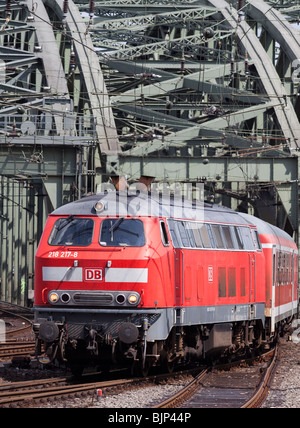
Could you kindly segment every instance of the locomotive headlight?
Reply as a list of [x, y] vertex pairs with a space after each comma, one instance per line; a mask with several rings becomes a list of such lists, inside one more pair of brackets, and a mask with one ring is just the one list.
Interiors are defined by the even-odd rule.
[[107, 210], [107, 202], [103, 202], [99, 201], [94, 205], [95, 210], [97, 213], [101, 213], [105, 210]]
[[59, 299], [59, 295], [55, 292], [50, 292], [48, 296], [48, 301], [53, 304], [54, 304], [55, 302], [56, 304]]
[[137, 303], [138, 299], [138, 296], [134, 294], [132, 294], [128, 296], [128, 302], [133, 305]]

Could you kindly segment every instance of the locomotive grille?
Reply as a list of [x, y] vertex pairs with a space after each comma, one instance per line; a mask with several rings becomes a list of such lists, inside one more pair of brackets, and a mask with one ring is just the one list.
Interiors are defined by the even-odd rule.
[[75, 303], [79, 304], [92, 305], [107, 305], [113, 303], [114, 298], [112, 294], [105, 294], [103, 293], [99, 294], [93, 293], [94, 294], [84, 293], [77, 293], [73, 295], [73, 299]]

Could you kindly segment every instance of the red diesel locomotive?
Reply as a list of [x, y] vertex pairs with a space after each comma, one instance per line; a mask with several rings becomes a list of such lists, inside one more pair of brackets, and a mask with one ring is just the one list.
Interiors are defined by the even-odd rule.
[[[283, 231], [252, 216], [214, 205], [204, 204], [204, 220], [195, 219], [193, 202], [181, 211], [182, 200], [155, 198], [148, 192], [133, 195], [126, 192], [117, 191], [93, 195], [61, 207], [49, 216], [36, 256], [35, 287], [35, 329], [37, 340], [36, 352], [49, 362], [55, 359], [68, 362], [73, 372], [80, 373], [86, 365], [92, 363], [102, 368], [130, 365], [145, 374], [151, 366], [157, 365], [170, 369], [178, 362], [200, 359], [218, 354], [223, 356], [251, 351], [270, 341], [280, 326], [297, 314], [298, 298], [298, 249], [292, 238]], [[147, 212], [151, 204], [151, 215]]]

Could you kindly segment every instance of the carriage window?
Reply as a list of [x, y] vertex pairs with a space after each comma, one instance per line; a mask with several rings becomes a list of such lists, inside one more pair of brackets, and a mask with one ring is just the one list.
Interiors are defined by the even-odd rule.
[[53, 228], [49, 238], [49, 245], [68, 246], [87, 246], [91, 244], [93, 235], [94, 223], [93, 219], [75, 218], [74, 216], [70, 216], [67, 218], [61, 218], [56, 221]]
[[217, 225], [212, 225], [212, 229], [215, 242], [216, 243], [216, 247], [220, 249], [221, 248], [225, 248], [221, 234], [220, 227]]
[[112, 247], [116, 246], [120, 246], [141, 247], [145, 245], [145, 237], [143, 223], [141, 220], [133, 219], [125, 219], [122, 217], [118, 218], [112, 219], [105, 219], [102, 221], [100, 237], [100, 244], [104, 246]]

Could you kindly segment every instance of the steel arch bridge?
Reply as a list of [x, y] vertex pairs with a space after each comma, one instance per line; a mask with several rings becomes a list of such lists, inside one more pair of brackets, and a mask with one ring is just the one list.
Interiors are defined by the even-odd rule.
[[[11, 241], [17, 242], [13, 212], [26, 209], [28, 200], [36, 198], [39, 203], [32, 203], [30, 214], [38, 218], [30, 233], [19, 238], [20, 246], [31, 241], [35, 246], [47, 212], [55, 207], [96, 189], [97, 185], [113, 176], [125, 175], [130, 183], [144, 176], [154, 177], [157, 182], [204, 182], [208, 198], [244, 211], [251, 211], [278, 225], [298, 238], [298, 192], [300, 133], [300, 1], [222, 0], [104, 0], [96, 1], [48, 0], [24, 1], [0, 0], [0, 189], [0, 235], [2, 248], [2, 295], [9, 294], [11, 300], [21, 300], [18, 280], [9, 276], [3, 262], [11, 259], [10, 270], [19, 263], [5, 240], [12, 232]], [[8, 291], [3, 284], [6, 280], [14, 283]], [[33, 287], [26, 278], [26, 288]]]

